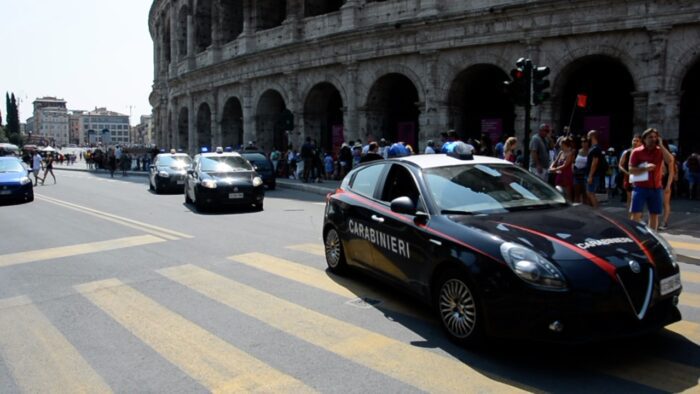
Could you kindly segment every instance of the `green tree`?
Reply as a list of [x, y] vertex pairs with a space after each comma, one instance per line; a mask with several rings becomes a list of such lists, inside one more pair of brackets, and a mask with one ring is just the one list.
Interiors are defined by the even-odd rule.
[[10, 95], [6, 92], [6, 120], [7, 124], [5, 133], [10, 142], [17, 145], [22, 145], [22, 140], [20, 132], [19, 115], [18, 107], [14, 93]]

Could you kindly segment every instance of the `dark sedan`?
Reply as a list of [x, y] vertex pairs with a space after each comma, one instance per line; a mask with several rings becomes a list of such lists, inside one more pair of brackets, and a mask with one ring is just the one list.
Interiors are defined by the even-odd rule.
[[34, 201], [33, 184], [29, 176], [28, 170], [19, 158], [11, 156], [0, 157], [0, 202], [29, 202]]
[[164, 191], [177, 191], [182, 192], [187, 174], [187, 170], [191, 167], [192, 159], [186, 153], [172, 153], [162, 153], [157, 155], [149, 169], [149, 188], [156, 193]]
[[254, 167], [256, 171], [261, 177], [264, 183], [270, 190], [274, 190], [276, 187], [276, 176], [273, 165], [270, 159], [262, 152], [240, 151], [241, 156], [248, 160]]
[[265, 191], [263, 181], [248, 161], [239, 154], [232, 152], [224, 152], [217, 148], [217, 153], [203, 153], [194, 157], [192, 169], [187, 171], [184, 194], [186, 203], [193, 203], [198, 210], [217, 207], [232, 206], [249, 207], [253, 206], [258, 210], [263, 210], [264, 195]]
[[339, 189], [328, 196], [323, 231], [327, 262], [330, 270], [341, 273], [352, 265], [409, 291], [433, 306], [448, 336], [461, 344], [473, 344], [486, 335], [573, 343], [653, 332], [681, 319], [677, 305], [681, 289], [680, 272], [671, 248], [663, 238], [642, 224], [611, 216], [582, 205], [571, 205], [554, 189], [526, 171], [503, 160], [481, 157], [462, 159], [440, 154], [415, 156], [369, 163], [352, 170], [344, 179]]

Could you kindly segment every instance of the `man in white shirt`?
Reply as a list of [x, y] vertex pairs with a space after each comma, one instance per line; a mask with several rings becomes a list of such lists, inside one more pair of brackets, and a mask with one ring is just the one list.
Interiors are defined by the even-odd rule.
[[[32, 171], [35, 177], [35, 184], [33, 185], [37, 186], [38, 184], [39, 179], [38, 175], [40, 172], [42, 168], [42, 158], [36, 150], [32, 158]], [[43, 184], [43, 180], [42, 178], [42, 182]]]

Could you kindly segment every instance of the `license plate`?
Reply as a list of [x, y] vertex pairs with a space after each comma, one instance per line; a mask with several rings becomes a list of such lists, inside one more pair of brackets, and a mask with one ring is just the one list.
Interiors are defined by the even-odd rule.
[[0, 195], [7, 195], [11, 194], [11, 191], [9, 190], [2, 190], [1, 192], [0, 190]]
[[179, 185], [184, 185], [184, 180], [178, 180], [175, 182]]
[[244, 194], [242, 193], [229, 193], [229, 199], [240, 199], [244, 197]]
[[661, 280], [660, 283], [660, 294], [665, 295], [670, 293], [680, 288], [681, 286], [681, 280], [680, 273], [672, 276]]

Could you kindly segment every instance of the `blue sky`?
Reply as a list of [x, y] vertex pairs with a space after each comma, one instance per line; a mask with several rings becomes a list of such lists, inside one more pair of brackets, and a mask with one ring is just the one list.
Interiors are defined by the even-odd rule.
[[15, 93], [20, 102], [20, 121], [25, 122], [32, 114], [32, 102], [38, 97], [53, 96], [65, 99], [69, 109], [91, 110], [100, 107], [132, 116], [132, 124], [137, 123], [139, 116], [152, 113], [148, 99], [153, 81], [153, 45], [148, 29], [148, 14], [152, 0], [0, 0], [0, 110], [5, 120], [5, 92]]

